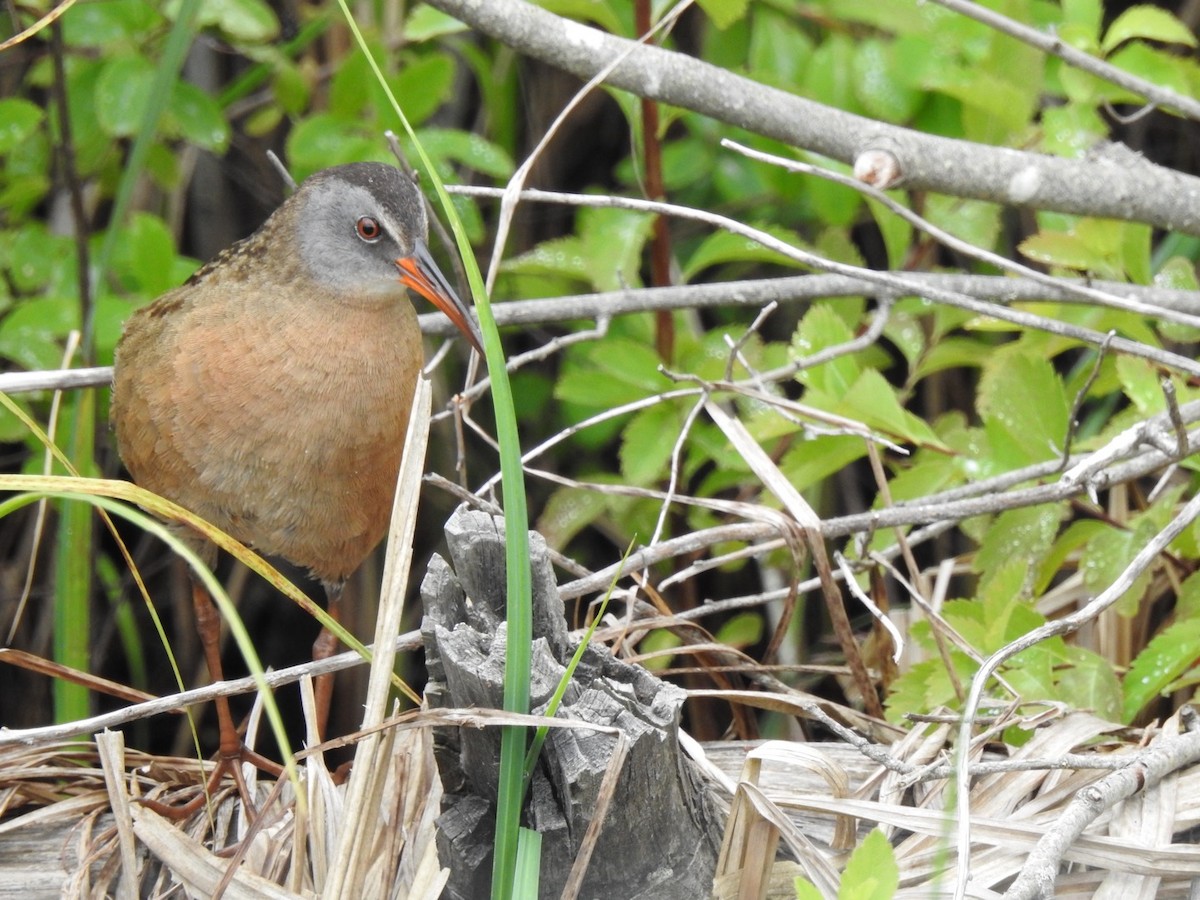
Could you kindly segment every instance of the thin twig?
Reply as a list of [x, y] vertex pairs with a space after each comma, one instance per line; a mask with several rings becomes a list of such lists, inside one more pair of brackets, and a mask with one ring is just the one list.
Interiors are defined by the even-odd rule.
[[1072, 633], [1113, 605], [1154, 562], [1160, 553], [1200, 515], [1200, 493], [1191, 499], [1166, 527], [1147, 543], [1114, 581], [1102, 592], [1078, 611], [1032, 630], [989, 656], [974, 676], [964, 709], [958, 737], [959, 770], [956, 776], [957, 806], [957, 851], [959, 860], [955, 893], [956, 899], [965, 896], [970, 867], [970, 814], [969, 773], [964, 765], [966, 752], [970, 746], [974, 712], [991, 677], [1003, 663], [1017, 654], [1049, 638]]
[[[904, 275], [878, 271], [831, 260], [792, 245], [766, 232], [730, 218], [704, 210], [633, 198], [528, 190], [521, 192], [520, 198], [533, 201], [602, 208], [617, 208], [678, 217], [707, 224], [743, 236], [798, 263], [818, 270], [861, 279], [872, 284], [873, 290], [899, 296], [920, 296], [933, 301], [1026, 328], [1076, 340], [1100, 347], [1106, 336], [1094, 330], [1021, 310], [1005, 308], [953, 291], [922, 284]], [[1126, 354], [1151, 360], [1169, 368], [1200, 376], [1200, 362], [1173, 352], [1157, 349], [1127, 338], [1117, 337], [1110, 341], [1113, 349]], [[460, 188], [461, 193], [476, 196], [500, 196], [504, 193], [494, 188]]]
[[[253, 692], [258, 686], [253, 675], [242, 678], [217, 682], [198, 688], [131, 705], [120, 710], [72, 722], [26, 729], [0, 729], [0, 747], [15, 745], [38, 746], [83, 734], [90, 734], [156, 715], [181, 712], [187, 708], [222, 696], [227, 697]], [[273, 688], [296, 682], [309, 675], [314, 677], [366, 664], [356, 652], [348, 651], [320, 661], [313, 661], [265, 673], [265, 683]], [[421, 645], [420, 631], [411, 631], [399, 636], [396, 641], [396, 652], [417, 650]]]
[[1200, 103], [1196, 100], [1134, 75], [1070, 45], [1053, 33], [1047, 34], [968, 0], [932, 0], [941, 6], [973, 19], [1042, 51], [1060, 58], [1072, 66], [1149, 100], [1156, 105], [1172, 109], [1194, 119], [1200, 119]]
[[[796, 173], [812, 175], [854, 190], [884, 206], [898, 216], [932, 237], [944, 246], [964, 255], [1047, 286], [1061, 287], [1083, 300], [1144, 315], [1163, 315], [1147, 305], [1097, 288], [1087, 283], [1063, 282], [1056, 276], [1043, 272], [987, 250], [951, 234], [899, 203], [884, 191], [862, 181], [822, 167], [752, 149], [729, 139], [722, 139], [721, 145], [753, 159], [772, 164]], [[1200, 316], [1182, 311], [1173, 311], [1167, 316], [1170, 321], [1195, 327], [1200, 326]]]

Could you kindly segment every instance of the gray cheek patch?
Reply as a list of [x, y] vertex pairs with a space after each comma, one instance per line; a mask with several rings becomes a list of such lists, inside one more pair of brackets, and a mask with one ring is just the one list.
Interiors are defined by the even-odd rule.
[[[330, 181], [313, 186], [311, 194], [305, 198], [298, 229], [298, 249], [300, 258], [308, 273], [317, 282], [341, 289], [363, 289], [382, 280], [396, 281], [397, 275], [393, 261], [402, 254], [395, 240], [396, 226], [389, 210], [381, 212], [379, 201], [363, 188], [336, 181]], [[366, 243], [356, 234], [356, 222], [362, 215], [372, 215], [379, 219], [385, 233], [377, 243]]]

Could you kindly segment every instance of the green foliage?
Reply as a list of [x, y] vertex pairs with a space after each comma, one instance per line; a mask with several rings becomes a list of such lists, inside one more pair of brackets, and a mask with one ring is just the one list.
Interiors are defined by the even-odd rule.
[[[815, 414], [791, 421], [736, 397], [737, 411], [791, 483], [823, 512], [840, 511], [834, 479], [851, 470], [874, 508], [885, 504], [863, 464], [872, 432], [908, 453], [884, 452], [888, 494], [895, 503], [1056, 459], [1069, 447], [1088, 449], [1132, 423], [1124, 408], [1145, 416], [1166, 408], [1157, 368], [1125, 355], [1097, 360], [1071, 339], [1024, 330], [911, 297], [895, 300], [884, 328], [885, 342], [840, 353], [871, 324], [875, 301], [836, 297], [800, 308], [795, 319], [742, 349], [753, 371], [775, 365], [781, 348], [796, 366], [792, 396]], [[825, 0], [801, 20], [773, 4], [703, 4], [712, 26], [702, 33], [704, 59], [847, 111], [951, 137], [1080, 156], [1110, 136], [1105, 105], [1129, 101], [1121, 91], [979, 23], [918, 0], [889, 3]], [[694, 398], [652, 399], [679, 386], [660, 373], [659, 365], [708, 380], [724, 379], [730, 345], [742, 332], [729, 316], [705, 330], [676, 315], [677, 345], [673, 360], [657, 357], [650, 317], [617, 321], [605, 343], [567, 351], [553, 389], [563, 427], [627, 404], [631, 412], [589, 426], [575, 438], [590, 453], [612, 453], [612, 470], [579, 469], [583, 479], [655, 487], [674, 477], [681, 493], [775, 501], [747, 485], [747, 465], [702, 415], [688, 421]], [[981, 656], [1046, 621], [1037, 606], [1046, 593], [1077, 572], [1092, 594], [1105, 588], [1176, 507], [1177, 498], [1163, 494], [1148, 512], [1106, 525], [1060, 503], [1010, 511], [965, 522], [961, 531], [976, 545], [969, 564], [975, 579], [945, 613], [949, 629]], [[663, 110], [665, 187], [673, 200], [738, 217], [791, 244], [836, 260], [864, 264], [858, 233], [873, 228], [883, 248], [881, 263], [899, 270], [920, 256], [921, 238], [908, 222], [838, 185], [793, 175], [714, 150], [719, 129], [689, 112]], [[999, 204], [935, 195], [892, 194], [941, 228], [982, 248], [1064, 274], [1195, 289], [1192, 258], [1156, 258], [1155, 235], [1143, 224], [1038, 212], [1032, 233], [1016, 234]], [[1011, 660], [1001, 674], [1022, 699], [1063, 701], [1127, 721], [1192, 669], [1179, 639], [1189, 626], [1178, 624], [1152, 645], [1170, 658], [1136, 658], [1138, 679], [1151, 667], [1158, 675], [1136, 687], [1098, 654], [1063, 641], [1048, 641]], [[1192, 35], [1161, 8], [1137, 7], [1108, 19], [1099, 0], [1008, 3], [1004, 12], [1157, 82], [1196, 93], [1195, 62], [1170, 46], [1193, 46]], [[507, 262], [501, 290], [524, 296], [640, 285], [650, 220], [636, 213], [580, 209], [571, 235], [546, 241]], [[741, 236], [680, 227], [672, 236], [683, 282], [720, 281], [795, 270], [794, 262]], [[619, 543], [657, 521], [658, 503], [562, 488], [551, 495], [543, 521], [562, 542], [577, 540], [592, 525]], [[954, 677], [946, 671], [927, 622], [911, 636], [926, 655], [892, 685], [889, 715], [959, 704], [957, 692], [978, 664], [945, 635]], [[1053, 317], [1157, 345], [1197, 340], [1195, 329], [1090, 305], [1033, 307]], [[707, 510], [665, 519], [666, 535], [723, 521]], [[753, 148], [802, 158], [841, 171], [840, 166], [753, 135], [737, 136]], [[628, 29], [618, 4], [592, 5], [579, 17]], [[1149, 602], [1150, 574], [1139, 579], [1117, 608], [1127, 615]], [[964, 406], [933, 413], [927, 401], [949, 389], [969, 399]], [[622, 184], [639, 189], [640, 161], [626, 160], [615, 171]], [[635, 135], [639, 105], [618, 94]], [[881, 549], [895, 538], [880, 532], [869, 545]], [[1195, 392], [1176, 378], [1181, 402]], [[828, 424], [850, 420], [858, 431]]]
[[[891, 900], [895, 895], [899, 885], [899, 870], [893, 850], [887, 838], [881, 830], [873, 829], [851, 854], [844, 869], [838, 891], [838, 900]], [[820, 891], [809, 881], [799, 876], [795, 879], [796, 900], [820, 900]]]
[[[855, 296], [784, 305], [747, 337], [756, 309], [673, 313], [674, 347], [662, 358], [651, 313], [617, 317], [603, 340], [568, 346], [551, 367], [514, 373], [517, 407], [528, 444], [594, 419], [538, 463], [566, 479], [649, 489], [776, 507], [726, 438], [695, 406], [701, 385], [732, 408], [786, 477], [823, 517], [880, 508], [1060, 458], [1066, 448], [1091, 449], [1140, 418], [1167, 409], [1160, 369], [1144, 360], [1109, 353], [911, 296], [892, 298], [880, 341], [857, 344], [881, 313], [877, 298]], [[299, 21], [281, 22], [265, 0], [207, 0], [195, 26], [235, 62], [238, 76], [209, 90], [177, 77], [164, 94], [154, 90], [167, 37], [184, 4], [108, 0], [74, 5], [62, 18], [67, 96], [76, 170], [94, 214], [93, 266], [112, 228], [114, 253], [96, 284], [96, 360], [107, 363], [127, 312], [185, 279], [197, 263], [180, 252], [178, 204], [196, 150], [222, 157], [233, 145], [281, 146], [296, 178], [344, 161], [392, 158], [380, 135], [395, 122], [362, 50], [339, 50], [328, 11], [305, 6]], [[814, 0], [804, 5], [704, 0], [688, 49], [707, 61], [848, 112], [952, 138], [1078, 157], [1112, 137], [1110, 106], [1140, 100], [970, 19], [921, 0]], [[921, 621], [911, 629], [917, 660], [889, 687], [888, 716], [960, 705], [959, 691], [985, 656], [1045, 621], [1046, 596], [1075, 580], [1090, 597], [1106, 588], [1193, 488], [1097, 509], [1084, 499], [977, 516], [958, 529], [953, 550], [965, 559], [939, 625]], [[937, 248], [908, 222], [841, 185], [789, 173], [722, 149], [720, 138], [845, 171], [843, 166], [679, 109], [662, 109], [664, 188], [670, 200], [734, 217], [791, 245], [834, 260], [878, 268], [993, 274], [991, 266]], [[63, 189], [54, 153], [64, 131], [51, 98], [55, 75], [43, 33], [11, 96], [0, 99], [0, 360], [7, 369], [57, 367], [69, 331], [82, 325], [76, 243], [48, 214]], [[503, 183], [532, 141], [526, 122], [529, 92], [510, 51], [474, 37], [444, 14], [418, 3], [387, 32], [369, 28], [366, 39], [443, 179]], [[1128, 659], [1111, 662], [1073, 641], [1047, 641], [1008, 661], [990, 696], [1070, 703], [1127, 722], [1147, 713], [1165, 692], [1194, 690], [1199, 588], [1187, 577], [1177, 599], [1162, 585], [1187, 576], [1200, 554], [1195, 530], [1171, 548], [1181, 573], [1140, 577], [1114, 611], [1122, 627], [1147, 629]], [[966, 242], [1059, 274], [1195, 290], [1197, 245], [1141, 224], [1040, 212], [1021, 218], [995, 203], [896, 189], [891, 197]], [[498, 301], [643, 287], [654, 218], [627, 210], [582, 208], [562, 215], [564, 229], [538, 241], [520, 233], [511, 240], [495, 293]], [[1200, 87], [1193, 33], [1165, 9], [1142, 4], [1117, 15], [1098, 0], [1011, 0], [1003, 12], [1150, 80], [1195, 96]], [[545, 492], [537, 525], [556, 548], [588, 557], [653, 533], [663, 507], [659, 499], [554, 485]], [[726, 282], [806, 271], [793, 260], [740, 235], [673, 221], [670, 246], [680, 283]], [[1028, 304], [1022, 308], [1162, 347], [1192, 348], [1200, 334], [1190, 326], [1085, 304]], [[630, 3], [557, 0], [540, 5], [628, 37], [633, 31]], [[137, 211], [108, 223], [132, 140], [149, 140]], [[642, 194], [645, 161], [631, 153], [582, 189]], [[663, 538], [732, 521], [724, 512], [680, 506], [663, 517]], [[770, 631], [757, 612], [712, 626], [719, 640], [751, 650]], [[481, 253], [491, 249], [493, 206], [455, 198], [468, 235]], [[640, 102], [611, 90], [628, 124], [631, 146], [643, 147]], [[640, 651], [673, 649], [679, 637], [659, 630], [642, 639]], [[742, 559], [716, 566], [715, 579], [751, 577]], [[15, 417], [0, 417], [0, 440], [27, 440]], [[864, 539], [864, 551], [893, 544], [896, 534], [881, 530]], [[165, 111], [148, 135], [143, 113], [156, 98]], [[568, 160], [580, 155], [578, 135], [551, 148]], [[867, 464], [873, 437], [886, 485]], [[1181, 403], [1200, 390], [1174, 377]], [[783, 379], [758, 386], [758, 374], [787, 369]]]

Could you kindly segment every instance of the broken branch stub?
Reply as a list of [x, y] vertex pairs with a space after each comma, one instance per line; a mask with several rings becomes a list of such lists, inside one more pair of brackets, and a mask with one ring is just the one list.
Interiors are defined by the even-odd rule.
[[[541, 897], [558, 897], [585, 840], [605, 775], [619, 743], [616, 729], [623, 733], [627, 751], [604, 822], [595, 843], [579, 895], [688, 900], [710, 894], [722, 824], [708, 786], [678, 745], [678, 729], [685, 692], [615, 658], [604, 648], [588, 647], [575, 672], [556, 717], [595, 727], [551, 728], [535, 770], [522, 821], [542, 834]], [[502, 708], [505, 642], [505, 568], [502, 518], [460, 508], [445, 527], [452, 567], [435, 555], [421, 589], [426, 614], [422, 626], [429, 676], [425, 699], [432, 708]], [[445, 792], [438, 838], [440, 863], [452, 870], [445, 897], [467, 899], [487, 896], [490, 880], [500, 733], [496, 728], [436, 728], [435, 750]], [[573, 652], [544, 538], [531, 532], [534, 638], [531, 692], [533, 713], [543, 712]]]

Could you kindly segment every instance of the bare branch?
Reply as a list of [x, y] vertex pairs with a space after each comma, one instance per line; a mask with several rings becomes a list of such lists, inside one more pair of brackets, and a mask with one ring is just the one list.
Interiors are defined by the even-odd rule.
[[1055, 35], [1042, 32], [967, 0], [933, 0], [938, 4], [1024, 42], [1046, 53], [1059, 57], [1072, 66], [1150, 100], [1153, 104], [1175, 110], [1192, 119], [1200, 119], [1200, 102], [1131, 74], [1064, 42]]
[[759, 83], [681, 53], [643, 45], [573, 22], [520, 0], [431, 0], [431, 5], [520, 52], [589, 80], [622, 54], [629, 54], [605, 80], [615, 87], [704, 115], [852, 165], [860, 154], [873, 150], [888, 150], [899, 162], [905, 187], [1025, 207], [1144, 222], [1167, 229], [1200, 235], [1200, 179], [1152, 164], [1131, 151], [1112, 150], [1082, 159], [1067, 159], [929, 135], [850, 114]]
[[1087, 827], [1102, 814], [1136, 793], [1151, 789], [1167, 777], [1200, 761], [1200, 732], [1186, 732], [1182, 734], [1163, 734], [1153, 745], [1117, 759], [1125, 764], [1107, 776], [1079, 791], [1051, 827], [1047, 829], [1029, 856], [1019, 875], [1004, 896], [1008, 900], [1025, 900], [1029, 898], [1054, 896], [1054, 882], [1066, 852]]
[[[635, 289], [496, 304], [493, 313], [501, 327], [534, 326], [587, 318], [598, 319], [646, 311], [724, 307], [760, 308], [771, 302], [787, 303], [822, 298], [859, 296], [879, 292], [879, 286], [857, 277], [838, 274], [815, 274], [776, 278], [661, 288]], [[1082, 302], [1070, 287], [1084, 282], [1057, 278], [1058, 286], [1037, 283], [1021, 277], [905, 272], [903, 278], [922, 292], [932, 289], [970, 295], [982, 301], [1003, 304], [1039, 300], [1072, 303]], [[37, 391], [102, 386], [111, 382], [111, 366], [82, 369], [0, 373], [0, 391], [11, 394]], [[1200, 293], [1187, 291], [1091, 280], [1086, 283], [1097, 289], [1145, 305], [1157, 314], [1160, 309], [1200, 315]], [[420, 315], [421, 331], [432, 336], [451, 336], [457, 333], [454, 325], [441, 312]]]

